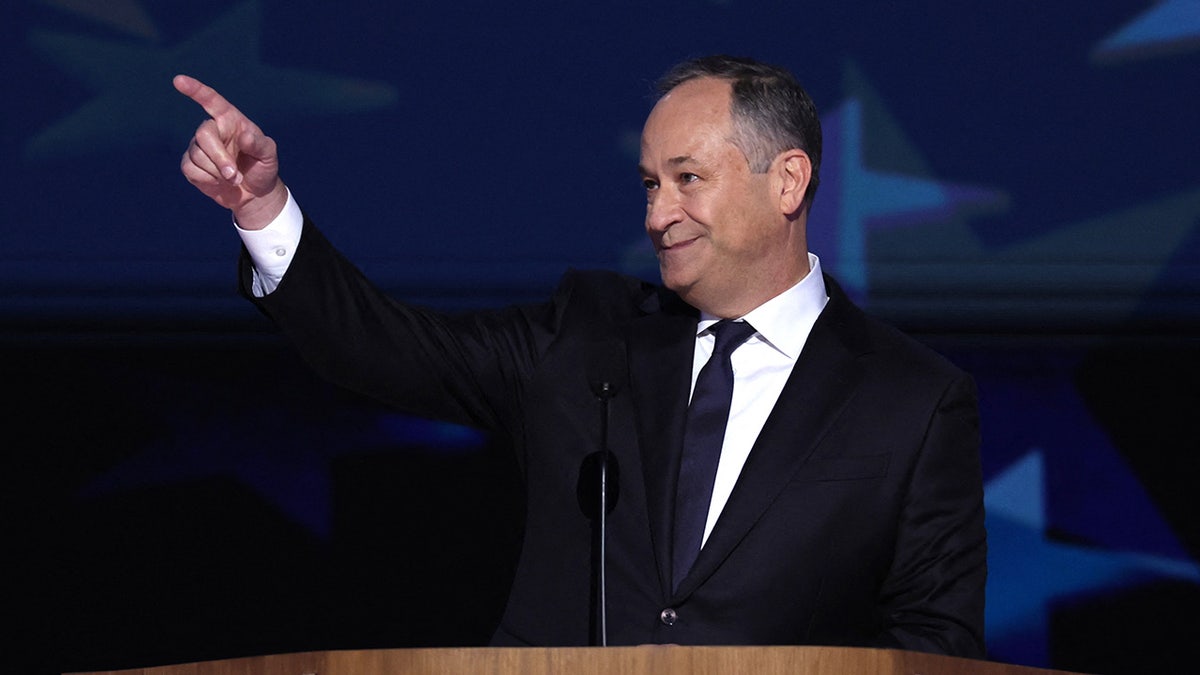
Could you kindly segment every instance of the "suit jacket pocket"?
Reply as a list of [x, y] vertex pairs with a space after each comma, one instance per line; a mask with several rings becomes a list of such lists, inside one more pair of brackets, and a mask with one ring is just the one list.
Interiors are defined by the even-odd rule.
[[824, 458], [811, 458], [800, 467], [792, 482], [862, 480], [886, 476], [891, 454], [880, 454], [867, 456]]

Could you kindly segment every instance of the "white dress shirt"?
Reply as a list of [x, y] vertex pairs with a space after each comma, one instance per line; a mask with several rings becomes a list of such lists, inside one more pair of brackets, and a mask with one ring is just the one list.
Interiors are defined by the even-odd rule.
[[[703, 539], [705, 543], [731, 493], [752, 448], [776, 402], [813, 327], [828, 299], [819, 260], [815, 255], [808, 253], [810, 272], [797, 284], [743, 316], [757, 331], [731, 354], [731, 361], [734, 373], [734, 385], [729, 415]], [[693, 391], [700, 371], [712, 354], [715, 338], [708, 329], [719, 319], [703, 312], [697, 330], [692, 376]]]
[[303, 216], [289, 189], [287, 201], [282, 211], [274, 220], [261, 230], [246, 230], [235, 226], [253, 262], [252, 293], [257, 297], [262, 297], [274, 291], [282, 279], [293, 257], [301, 237], [303, 226]]
[[[828, 299], [818, 257], [809, 252], [810, 273], [791, 288], [741, 317], [755, 328], [755, 334], [733, 352], [731, 359], [735, 378], [730, 412], [713, 490], [704, 537], [705, 542], [729, 497], [755, 441], [769, 416], [816, 321]], [[261, 298], [275, 290], [286, 272], [301, 237], [304, 217], [289, 190], [287, 203], [279, 216], [261, 230], [237, 230], [254, 264], [252, 293]], [[697, 328], [692, 375], [692, 389], [701, 369], [711, 355], [716, 338], [707, 330], [719, 319], [703, 312]]]

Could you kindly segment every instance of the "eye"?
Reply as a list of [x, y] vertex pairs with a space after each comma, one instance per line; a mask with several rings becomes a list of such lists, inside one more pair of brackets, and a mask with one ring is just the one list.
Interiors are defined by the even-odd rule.
[[699, 178], [696, 174], [692, 173], [684, 172], [679, 175], [679, 179], [680, 183], [686, 184], [695, 182], [699, 180]]
[[642, 185], [644, 189], [648, 191], [656, 189], [658, 186], [658, 182], [652, 179], [644, 178], [642, 181]]

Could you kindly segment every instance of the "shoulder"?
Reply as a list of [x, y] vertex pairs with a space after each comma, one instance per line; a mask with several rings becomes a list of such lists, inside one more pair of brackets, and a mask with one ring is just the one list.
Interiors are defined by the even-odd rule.
[[864, 367], [896, 377], [911, 377], [944, 383], [956, 380], [969, 379], [967, 374], [943, 356], [911, 336], [860, 309], [844, 292], [833, 279], [827, 276], [826, 281], [830, 301], [819, 323], [834, 336]]
[[654, 296], [660, 292], [660, 287], [647, 281], [608, 270], [589, 269], [585, 270], [570, 268], [560, 278], [558, 289], [559, 293], [566, 292], [584, 300], [615, 302], [632, 302], [639, 303], [648, 297]]
[[604, 322], [622, 324], [637, 317], [664, 311], [690, 311], [674, 294], [658, 285], [641, 279], [606, 270], [586, 270], [570, 269], [561, 277], [552, 302], [560, 316], [592, 323]]

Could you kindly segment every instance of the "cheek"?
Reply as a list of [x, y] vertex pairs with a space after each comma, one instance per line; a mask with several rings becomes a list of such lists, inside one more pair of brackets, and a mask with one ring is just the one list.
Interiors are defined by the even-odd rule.
[[724, 215], [722, 236], [724, 248], [749, 256], [771, 246], [762, 228], [758, 226], [753, 214], [742, 212], [731, 212]]
[[722, 233], [731, 214], [723, 211], [720, 201], [707, 194], [689, 196], [681, 200], [681, 207], [687, 218], [707, 231], [714, 237]]

